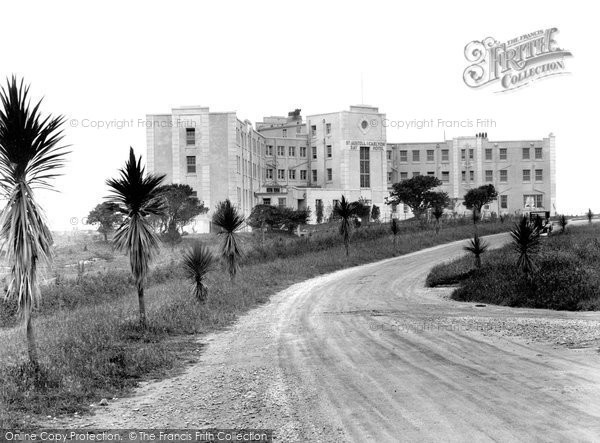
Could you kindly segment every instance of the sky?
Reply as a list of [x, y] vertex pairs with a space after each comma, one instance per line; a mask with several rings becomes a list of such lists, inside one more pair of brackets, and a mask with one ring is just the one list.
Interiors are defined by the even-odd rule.
[[[0, 81], [13, 74], [30, 83], [32, 96], [44, 99], [42, 111], [66, 116], [65, 143], [71, 145], [64, 175], [55, 181], [57, 192], [41, 192], [38, 197], [54, 230], [85, 229], [82, 220], [108, 193], [105, 183], [125, 163], [129, 147], [146, 158], [145, 114], [168, 113], [173, 106], [203, 105], [214, 111], [237, 111], [240, 118], [256, 122], [268, 115], [281, 115], [300, 107], [303, 115], [343, 110], [360, 103], [378, 106], [390, 121], [434, 120], [436, 124], [426, 128], [387, 127], [388, 142], [438, 141], [485, 131], [491, 140], [542, 139], [552, 132], [557, 138], [557, 212], [571, 214], [600, 211], [597, 176], [599, 162], [598, 139], [590, 130], [598, 125], [600, 86], [594, 3], [546, 1], [459, 2], [347, 1], [342, 2], [208, 1], [135, 2], [0, 1], [2, 48], [0, 55]], [[463, 55], [466, 43], [490, 37], [503, 42], [540, 29], [557, 28], [556, 43], [574, 55], [565, 60], [567, 75], [553, 76], [510, 92], [496, 93], [497, 88], [467, 88], [462, 73], [469, 64]], [[494, 120], [495, 127], [439, 127], [438, 121]]]

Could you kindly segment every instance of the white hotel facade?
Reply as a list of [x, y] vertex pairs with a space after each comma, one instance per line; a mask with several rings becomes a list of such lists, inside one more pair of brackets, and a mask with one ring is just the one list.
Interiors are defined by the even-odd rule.
[[168, 183], [188, 183], [210, 210], [195, 221], [196, 232], [209, 232], [212, 213], [216, 204], [229, 197], [247, 217], [255, 205], [261, 203], [311, 209], [311, 221], [316, 222], [315, 207], [320, 203], [324, 209], [324, 218], [328, 217], [335, 203], [344, 194], [351, 202], [360, 198], [380, 208], [382, 218], [410, 216], [403, 204], [396, 208], [386, 205], [385, 200], [393, 183], [419, 174], [437, 176], [443, 182], [441, 187], [453, 199], [455, 212], [465, 212], [461, 197], [471, 188], [492, 182], [499, 193], [499, 199], [486, 209], [499, 213], [517, 213], [534, 207], [555, 213], [555, 140], [553, 135], [538, 140], [490, 141], [484, 133], [432, 143], [387, 143], [385, 117], [375, 106], [351, 106], [349, 110], [308, 116], [304, 120], [298, 109], [285, 116], [266, 117], [254, 126], [247, 120], [241, 120], [235, 112], [210, 112], [208, 107], [175, 107], [170, 114], [147, 115], [147, 159], [149, 172], [166, 174]]

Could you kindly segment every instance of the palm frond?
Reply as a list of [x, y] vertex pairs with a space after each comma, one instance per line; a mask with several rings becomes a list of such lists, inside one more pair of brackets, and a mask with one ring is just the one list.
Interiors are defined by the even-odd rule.
[[[34, 188], [51, 189], [51, 179], [59, 175], [56, 170], [64, 165], [65, 146], [58, 146], [63, 137], [61, 127], [64, 121], [64, 117], [41, 116], [40, 101], [32, 107], [29, 98], [29, 87], [20, 82], [13, 76], [0, 91], [0, 190], [7, 201], [0, 214], [0, 234], [3, 240], [2, 249], [6, 248], [8, 260], [11, 266], [8, 288], [5, 297], [16, 298], [20, 315], [26, 319], [29, 328], [32, 309], [36, 306], [39, 299], [39, 290], [37, 275], [40, 266], [49, 264], [51, 256], [52, 235], [47, 225], [43, 211], [35, 199], [33, 193]], [[30, 342], [30, 360], [35, 353]]]
[[22, 182], [26, 182], [30, 190], [37, 188], [52, 189], [50, 180], [60, 175], [55, 171], [64, 165], [67, 146], [59, 145], [63, 138], [62, 127], [65, 120], [63, 116], [54, 117], [50, 116], [42, 117], [40, 111], [41, 100], [32, 107], [29, 96], [29, 86], [25, 86], [23, 79], [19, 84], [14, 76], [7, 82], [7, 86], [0, 89], [0, 174], [0, 185], [7, 198], [12, 192], [13, 188]]
[[204, 281], [206, 274], [211, 270], [214, 261], [214, 257], [208, 248], [199, 242], [195, 242], [192, 247], [191, 247], [184, 252], [182, 262], [185, 274], [193, 283], [194, 293], [199, 300], [203, 300], [205, 298], [206, 288]]
[[481, 239], [477, 233], [475, 233], [474, 238], [470, 239], [467, 245], [463, 249], [466, 251], [478, 256], [484, 253], [488, 250], [489, 246], [485, 241]]
[[231, 279], [233, 279], [240, 267], [240, 260], [243, 255], [236, 232], [243, 224], [245, 220], [244, 216], [240, 214], [228, 199], [218, 204], [212, 219], [213, 224], [223, 229], [219, 234], [224, 236], [221, 251], [221, 255], [224, 260]]
[[7, 298], [15, 297], [17, 301], [18, 311], [22, 318], [28, 319], [32, 309], [37, 306], [39, 299], [39, 288], [37, 282], [37, 274], [38, 266], [49, 264], [51, 255], [52, 235], [47, 226], [42, 209], [35, 200], [27, 183], [22, 183], [13, 190], [7, 203], [0, 216], [0, 230], [7, 252], [7, 259], [11, 266], [8, 288], [6, 294]]
[[120, 178], [106, 180], [107, 184], [113, 193], [107, 198], [109, 202], [117, 205], [126, 217], [117, 230], [113, 240], [116, 247], [129, 253], [131, 270], [138, 287], [142, 285], [147, 275], [150, 261], [153, 259], [159, 248], [159, 237], [150, 226], [149, 215], [162, 216], [165, 210], [164, 202], [160, 195], [160, 187], [164, 178], [162, 175], [145, 174], [145, 170], [141, 163], [141, 157], [137, 160], [131, 147], [129, 157], [124, 168], [120, 170]]
[[539, 250], [540, 232], [533, 223], [529, 222], [526, 217], [522, 217], [519, 222], [515, 224], [510, 233], [512, 240], [513, 247], [519, 255], [517, 262], [517, 266], [523, 271], [526, 276], [530, 277], [536, 269], [535, 264], [530, 256]]

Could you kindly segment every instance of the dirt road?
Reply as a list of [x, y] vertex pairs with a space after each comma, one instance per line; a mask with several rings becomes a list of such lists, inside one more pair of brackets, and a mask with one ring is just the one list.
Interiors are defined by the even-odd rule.
[[[462, 254], [460, 242], [365, 266], [345, 270], [292, 286], [273, 297], [271, 302], [245, 315], [229, 330], [203, 338], [200, 362], [174, 378], [142, 385], [133, 397], [111, 401], [109, 407], [97, 407], [95, 416], [60, 421], [69, 426], [118, 427], [247, 427], [276, 429], [277, 441], [513, 441], [517, 440], [570, 441], [591, 441], [600, 439], [600, 313], [575, 313], [495, 307], [449, 301], [450, 289], [424, 289], [424, 279], [432, 264]], [[496, 246], [507, 239], [506, 234], [489, 238]]]

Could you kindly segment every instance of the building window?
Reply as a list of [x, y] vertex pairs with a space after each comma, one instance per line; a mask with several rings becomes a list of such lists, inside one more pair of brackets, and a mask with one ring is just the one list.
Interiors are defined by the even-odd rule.
[[538, 160], [542, 159], [543, 157], [543, 152], [541, 147], [536, 147], [535, 150], [535, 159]]
[[286, 199], [285, 197], [282, 197], [278, 198], [278, 206], [281, 207], [285, 207], [286, 205]]
[[301, 146], [299, 150], [300, 157], [306, 157], [306, 148], [305, 146]]
[[326, 123], [326, 133], [327, 135], [331, 133], [331, 123]]
[[306, 180], [307, 178], [307, 170], [303, 169], [301, 170], [300, 171], [300, 179], [302, 180]]
[[264, 205], [270, 205], [271, 203], [271, 198], [263, 198], [262, 200]]
[[332, 168], [327, 168], [327, 181], [332, 181]]
[[266, 179], [271, 180], [273, 179], [273, 171], [275, 171], [271, 168], [267, 168], [269, 169], [266, 169]]
[[294, 169], [290, 169], [288, 172], [288, 176], [290, 180], [295, 180], [296, 178], [296, 171]]
[[327, 151], [327, 157], [330, 158], [332, 157], [332, 145], [327, 145], [326, 149]]
[[195, 174], [196, 172], [196, 156], [186, 156], [186, 160], [187, 172], [189, 174]]
[[407, 162], [408, 160], [408, 155], [406, 150], [401, 150], [400, 153], [400, 162]]
[[469, 177], [470, 181], [474, 181], [474, 172], [475, 171], [471, 170], [469, 172]]
[[369, 147], [364, 147], [360, 146], [360, 188], [366, 188], [370, 187], [370, 156]]
[[461, 171], [461, 178], [462, 182], [466, 182], [466, 171]]
[[392, 172], [387, 172], [387, 182], [390, 183], [392, 182]]
[[240, 156], [236, 156], [236, 173], [240, 174], [241, 166], [241, 161]]
[[296, 153], [295, 146], [289, 146], [288, 149], [288, 155], [291, 157], [295, 157], [296, 155]]
[[531, 178], [531, 171], [528, 169], [524, 169], [522, 172], [523, 178], [523, 182], [530, 182]]
[[507, 148], [500, 148], [499, 151], [499, 159], [502, 160], [507, 160]]
[[277, 146], [277, 155], [280, 156], [285, 156], [285, 147], [283, 146]]
[[312, 149], [312, 157], [313, 159], [317, 159], [317, 150], [316, 146], [313, 146]]
[[433, 162], [434, 160], [434, 150], [427, 150], [427, 161], [429, 162]]
[[506, 170], [500, 170], [500, 182], [507, 182], [508, 180], [508, 171]]
[[522, 159], [525, 160], [529, 160], [530, 158], [530, 149], [528, 148], [522, 148]]
[[474, 159], [474, 151], [473, 149], [469, 149], [469, 159], [472, 160]]
[[501, 195], [500, 198], [500, 208], [502, 209], [506, 209], [508, 208], [507, 199], [507, 195]]
[[314, 168], [312, 171], [312, 180], [313, 182], [317, 182], [318, 177], [317, 172], [316, 168], [315, 170]]
[[285, 170], [283, 169], [279, 169], [278, 168], [277, 173], [278, 180], [284, 180], [285, 178]]
[[287, 129], [283, 129], [282, 132], [282, 136], [283, 138], [287, 138]]
[[270, 156], [274, 155], [273, 154], [273, 146], [271, 145], [266, 145], [266, 151], [265, 155]]
[[493, 170], [486, 170], [485, 173], [485, 181], [488, 182], [492, 182], [493, 180]]
[[536, 169], [535, 172], [535, 181], [541, 182], [542, 180], [543, 182], [543, 170], [541, 169]]
[[466, 149], [461, 149], [461, 160], [464, 161], [466, 160]]
[[420, 152], [417, 150], [413, 150], [412, 153], [412, 160], [413, 162], [417, 162], [420, 161]]
[[387, 151], [386, 152], [386, 156], [387, 160], [392, 160], [392, 152], [393, 151], [389, 150]]
[[487, 161], [491, 161], [492, 159], [492, 149], [490, 148], [486, 148], [485, 151], [485, 160]]
[[442, 152], [442, 161], [449, 161], [449, 150], [447, 149], [443, 149]]
[[311, 134], [313, 137], [316, 136], [317, 129], [316, 125], [312, 125], [311, 128]]
[[297, 125], [296, 128], [296, 132], [297, 134], [301, 134], [302, 130], [302, 126], [301, 125]]
[[427, 176], [435, 176], [435, 172], [433, 171], [428, 171], [427, 174]]
[[186, 145], [189, 146], [194, 146], [196, 142], [196, 139], [195, 128], [186, 128]]
[[449, 171], [442, 171], [441, 176], [441, 181], [446, 183], [449, 182]]
[[242, 201], [242, 197], [241, 188], [239, 187], [237, 187], [237, 198], [238, 206], [241, 206]]
[[420, 172], [415, 171], [415, 172], [412, 173], [412, 177], [416, 177], [421, 175]]
[[532, 195], [523, 195], [523, 207], [543, 208], [542, 198], [542, 194], [534, 194]]
[[400, 174], [400, 178], [401, 180], [405, 180], [408, 179], [408, 173], [406, 172], [401, 172]]

